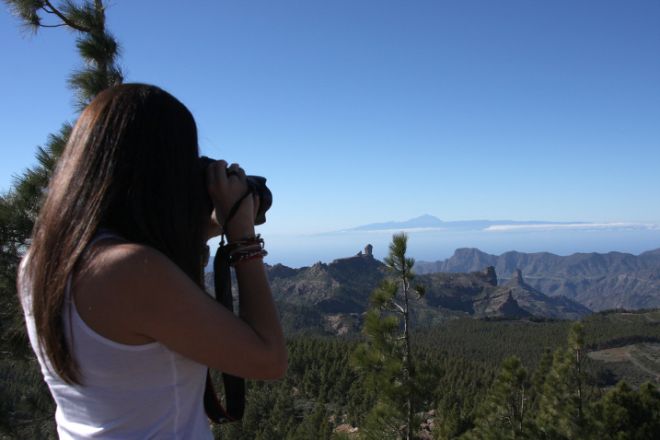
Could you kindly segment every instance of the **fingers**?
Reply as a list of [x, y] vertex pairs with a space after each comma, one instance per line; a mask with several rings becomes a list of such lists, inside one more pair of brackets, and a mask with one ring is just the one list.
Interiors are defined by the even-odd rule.
[[[209, 194], [214, 205], [216, 216], [218, 223], [223, 224], [227, 221], [226, 217], [238, 200], [245, 195], [248, 187], [247, 182], [247, 178], [245, 172], [238, 164], [234, 163], [228, 166], [226, 161], [220, 160], [207, 165], [207, 181]], [[248, 211], [254, 212], [254, 197], [247, 197], [251, 203], [243, 203], [250, 205]], [[250, 217], [254, 221], [253, 216], [246, 212], [245, 214], [238, 217]]]
[[227, 169], [227, 173], [229, 177], [235, 176], [241, 181], [245, 181], [246, 175], [244, 170], [236, 163], [232, 163]]
[[237, 171], [237, 174], [240, 180], [242, 181], [246, 181], [246, 175], [244, 169], [243, 169], [239, 167]]
[[217, 193], [218, 186], [226, 187], [227, 181], [227, 162], [223, 160], [215, 161], [208, 165], [207, 170], [207, 174], [208, 189], [211, 194]]
[[244, 170], [239, 165], [235, 163], [228, 166], [226, 161], [222, 160], [218, 160], [208, 165], [207, 170], [207, 177], [208, 189], [211, 194], [218, 192], [218, 187], [223, 188], [228, 188], [228, 184], [233, 181], [237, 181], [244, 184], [246, 180], [246, 175]]

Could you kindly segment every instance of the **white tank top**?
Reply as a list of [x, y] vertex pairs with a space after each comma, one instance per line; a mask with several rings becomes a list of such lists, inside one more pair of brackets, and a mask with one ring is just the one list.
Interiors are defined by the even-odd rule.
[[[205, 387], [206, 367], [184, 357], [156, 342], [143, 345], [127, 345], [115, 342], [98, 334], [84, 322], [78, 313], [70, 291], [71, 276], [67, 284], [63, 315], [66, 339], [78, 364], [81, 374], [81, 385], [69, 385], [57, 375], [40, 349], [31, 304], [30, 281], [21, 276], [20, 291], [30, 341], [39, 361], [43, 375], [57, 405], [55, 416], [59, 439], [213, 439], [203, 407], [203, 395]], [[105, 233], [96, 237], [92, 243], [105, 238], [118, 237]], [[21, 275], [27, 262], [27, 256], [21, 264]]]

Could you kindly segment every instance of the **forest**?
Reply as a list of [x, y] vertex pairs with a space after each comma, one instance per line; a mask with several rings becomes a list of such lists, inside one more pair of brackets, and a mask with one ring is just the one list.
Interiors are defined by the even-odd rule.
[[[610, 364], [583, 356], [579, 375], [575, 363], [567, 362], [579, 349], [584, 353], [618, 346], [660, 344], [660, 310], [636, 312], [603, 312], [584, 319], [582, 341], [570, 337], [574, 323], [567, 321], [520, 321], [460, 319], [413, 333], [412, 337], [419, 382], [415, 392], [416, 439], [484, 438], [558, 438], [652, 439], [660, 429], [660, 393], [658, 389], [658, 361], [654, 365], [656, 377], [639, 372], [631, 363]], [[274, 382], [248, 381], [246, 412], [242, 421], [214, 427], [216, 438], [254, 439], [295, 439], [398, 438], [371, 427], [377, 434], [364, 430], [370, 423], [369, 416], [379, 399], [379, 391], [354, 364], [353, 353], [364, 337], [346, 338], [297, 334], [288, 337], [289, 368], [285, 379]], [[0, 363], [0, 438], [12, 439], [35, 438], [55, 438], [54, 406], [26, 340], [25, 350], [19, 351], [6, 346], [14, 335], [3, 333], [3, 357]], [[542, 431], [548, 424], [559, 427], [557, 432]], [[580, 418], [574, 410], [579, 404], [584, 410]], [[575, 398], [578, 385], [582, 388], [581, 400]], [[515, 402], [524, 401], [523, 409]], [[3, 307], [9, 298], [3, 297]]]

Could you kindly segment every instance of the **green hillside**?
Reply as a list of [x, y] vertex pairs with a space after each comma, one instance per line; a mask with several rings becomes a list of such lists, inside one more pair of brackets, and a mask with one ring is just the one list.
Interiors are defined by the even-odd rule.
[[[375, 396], [365, 385], [364, 379], [351, 368], [350, 355], [360, 337], [323, 337], [298, 334], [290, 337], [288, 341], [290, 364], [286, 378], [278, 382], [248, 382], [248, 402], [244, 422], [220, 428], [226, 438], [249, 439], [297, 439], [330, 438], [336, 429], [347, 430], [360, 426], [367, 411], [373, 405]], [[454, 426], [456, 434], [472, 427], [479, 403], [485, 398], [503, 360], [512, 355], [518, 356], [529, 371], [533, 371], [540, 363], [546, 349], [554, 350], [565, 345], [570, 321], [486, 320], [459, 317], [416, 333], [414, 339], [420, 365], [429, 372], [424, 395], [420, 396], [434, 426]], [[660, 342], [660, 310], [636, 313], [618, 312], [596, 314], [583, 319], [586, 335], [586, 346], [594, 353], [587, 362], [590, 381], [589, 399], [594, 402], [621, 379], [636, 387], [648, 379], [660, 385], [657, 378], [643, 370], [660, 371], [657, 347]], [[1, 399], [0, 438], [12, 439], [33, 438], [54, 438], [54, 407], [33, 359], [6, 352], [0, 363], [0, 391]], [[645, 369], [640, 369], [635, 362], [619, 362], [604, 355], [604, 350], [618, 349], [632, 353]]]

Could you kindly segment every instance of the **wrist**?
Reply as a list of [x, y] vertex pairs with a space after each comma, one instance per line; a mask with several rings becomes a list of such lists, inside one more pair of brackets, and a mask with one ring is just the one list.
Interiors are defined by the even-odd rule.
[[258, 265], [263, 265], [263, 257], [267, 254], [266, 250], [261, 252], [258, 252], [251, 254], [235, 259], [231, 264], [234, 269], [246, 266]]
[[243, 227], [234, 229], [230, 227], [226, 234], [227, 236], [228, 242], [232, 242], [242, 240], [249, 238], [256, 237], [254, 225], [249, 227]]
[[228, 261], [230, 265], [235, 267], [239, 264], [254, 260], [262, 260], [268, 253], [264, 248], [264, 241], [259, 234], [255, 236], [245, 237], [239, 240], [230, 241], [226, 245], [222, 245], [223, 253], [228, 257]]

